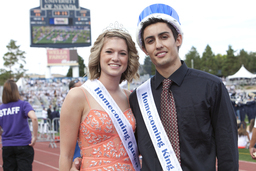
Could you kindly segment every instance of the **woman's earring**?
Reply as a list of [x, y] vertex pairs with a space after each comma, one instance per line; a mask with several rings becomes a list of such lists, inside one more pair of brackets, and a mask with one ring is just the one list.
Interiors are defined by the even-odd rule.
[[100, 68], [100, 64], [98, 64], [98, 73], [100, 73], [101, 69]]

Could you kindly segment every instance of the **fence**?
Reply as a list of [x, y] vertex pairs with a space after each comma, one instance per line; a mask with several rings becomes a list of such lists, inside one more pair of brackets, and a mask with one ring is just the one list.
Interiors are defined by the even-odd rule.
[[[57, 147], [56, 143], [60, 141], [59, 134], [59, 118], [54, 118], [53, 120], [41, 118], [38, 118], [38, 134], [37, 141], [40, 142], [49, 142], [49, 147], [56, 148], [58, 148]], [[33, 130], [33, 128], [31, 119], [28, 119], [28, 121], [31, 133]]]

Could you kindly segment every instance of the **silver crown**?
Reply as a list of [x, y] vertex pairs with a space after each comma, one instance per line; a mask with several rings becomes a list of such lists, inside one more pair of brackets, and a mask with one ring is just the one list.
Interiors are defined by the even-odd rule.
[[114, 23], [109, 24], [109, 26], [104, 29], [103, 28], [103, 32], [107, 31], [116, 30], [123, 31], [128, 33], [128, 30], [125, 29], [121, 23], [120, 25], [117, 21], [113, 24]]

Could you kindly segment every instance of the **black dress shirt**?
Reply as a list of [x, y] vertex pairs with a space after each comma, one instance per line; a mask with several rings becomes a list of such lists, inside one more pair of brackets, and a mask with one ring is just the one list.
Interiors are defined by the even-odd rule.
[[[182, 60], [182, 66], [169, 77], [173, 82], [172, 86], [170, 88], [174, 96], [176, 105], [178, 124], [179, 137], [180, 141], [181, 165], [183, 171], [216, 171], [216, 156], [218, 160], [218, 170], [223, 171], [238, 171], [238, 157], [237, 134], [237, 125], [234, 110], [226, 88], [219, 78], [205, 72], [188, 68]], [[139, 151], [143, 158], [142, 161], [142, 171], [162, 171], [162, 169], [151, 141], [140, 111], [136, 95], [136, 90], [130, 95], [130, 104], [136, 119], [136, 137], [138, 144]], [[151, 80], [151, 86], [154, 99], [159, 115], [161, 115], [160, 105], [161, 97], [163, 76], [156, 72], [156, 75]]]

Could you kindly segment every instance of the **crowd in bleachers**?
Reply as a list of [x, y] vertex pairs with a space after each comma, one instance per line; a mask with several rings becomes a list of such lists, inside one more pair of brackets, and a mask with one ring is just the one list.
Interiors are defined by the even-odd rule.
[[51, 105], [60, 109], [65, 98], [68, 92], [68, 85], [71, 80], [72, 79], [65, 78], [61, 79], [37, 79], [39, 80], [31, 79], [26, 79], [26, 83], [23, 87], [19, 87], [20, 93], [21, 96], [23, 100], [28, 101], [32, 106], [36, 106], [42, 108], [48, 108], [50, 104]]
[[[69, 84], [72, 79], [67, 77], [58, 79], [57, 78], [51, 79], [31, 79], [25, 78], [25, 84], [21, 87], [19, 87], [20, 94], [23, 100], [28, 101], [35, 109], [35, 110], [39, 109], [40, 113], [47, 110], [55, 111], [52, 109], [60, 110], [66, 96], [69, 90]], [[226, 86], [228, 92], [237, 118], [238, 128], [238, 146], [244, 148], [248, 145], [251, 138], [252, 130], [255, 121], [256, 113], [256, 92], [251, 92], [249, 93], [243, 90], [237, 89], [235, 85]], [[141, 77], [144, 78], [139, 81], [135, 81], [128, 87], [132, 90], [136, 88], [139, 84], [148, 78]], [[83, 84], [88, 78], [79, 78]], [[47, 119], [48, 117], [42, 115], [42, 119], [43, 118]], [[123, 87], [123, 88], [127, 88], [127, 85]], [[225, 85], [225, 81], [223, 80], [223, 81]]]
[[[26, 78], [25, 80], [26, 84], [22, 87], [19, 87], [20, 92], [22, 99], [29, 102], [32, 106], [41, 108], [41, 109], [49, 107], [50, 104], [58, 109], [60, 109], [65, 98], [69, 90], [68, 86], [72, 78], [66, 77], [65, 78], [43, 79], [32, 79]], [[237, 118], [240, 122], [244, 121], [247, 115], [248, 121], [255, 118], [256, 114], [256, 97], [254, 93], [246, 93], [245, 91], [237, 90], [234, 85], [226, 86], [226, 87], [230, 96]], [[129, 88], [135, 89], [138, 86], [136, 80]], [[84, 77], [86, 78], [79, 78], [83, 84], [88, 78]]]
[[247, 125], [249, 123], [251, 119], [255, 119], [256, 113], [256, 97], [254, 93], [252, 92], [248, 93], [244, 91], [238, 90], [235, 89], [235, 86], [229, 86], [231, 87], [227, 87], [228, 93], [229, 91], [230, 98], [232, 102], [237, 118], [240, 122], [245, 121], [246, 116], [248, 118], [248, 122]]
[[229, 93], [231, 101], [233, 105], [235, 113], [237, 118], [238, 134], [238, 148], [249, 148], [249, 143], [252, 137], [252, 128], [254, 127], [256, 114], [256, 99], [255, 92], [250, 92], [246, 91], [236, 90], [234, 85], [230, 86], [226, 86]]

